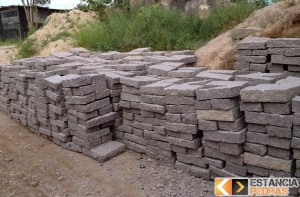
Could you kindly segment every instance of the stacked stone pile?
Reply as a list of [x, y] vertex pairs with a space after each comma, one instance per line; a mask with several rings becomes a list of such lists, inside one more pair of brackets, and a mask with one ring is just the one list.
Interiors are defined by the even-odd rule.
[[152, 124], [143, 123], [139, 117], [141, 117], [141, 94], [140, 87], [154, 82], [159, 80], [158, 78], [146, 76], [137, 76], [131, 78], [127, 77], [121, 78], [122, 88], [121, 99], [120, 106], [123, 107], [123, 125], [119, 127], [119, 131], [124, 133], [123, 138], [127, 148], [134, 150], [138, 152], [145, 153], [146, 143], [144, 137], [144, 130], [152, 130]]
[[288, 71], [292, 73], [290, 74], [296, 74], [293, 72], [300, 72], [300, 39], [296, 38], [280, 38], [276, 39], [270, 39], [267, 43], [268, 50], [270, 55], [271, 55], [271, 65], [269, 69], [272, 71], [277, 72]]
[[[288, 77], [278, 81], [274, 84], [262, 84], [245, 88], [241, 92], [241, 97], [243, 104], [243, 109], [245, 112], [245, 117], [248, 124], [247, 141], [244, 145], [245, 152], [244, 155], [244, 162], [247, 166], [248, 172], [250, 174], [261, 176], [293, 176], [294, 172], [293, 149], [298, 147], [297, 138], [292, 136], [296, 134], [297, 126], [292, 127], [297, 124], [298, 118], [292, 114], [292, 100], [295, 95], [299, 95], [300, 91], [300, 78]], [[298, 111], [296, 109], [296, 102], [294, 106], [294, 111]], [[298, 100], [296, 96], [295, 101]]]
[[237, 61], [235, 65], [235, 69], [241, 72], [250, 71], [262, 72], [266, 72], [269, 68], [268, 67], [270, 61], [270, 57], [268, 51], [267, 44], [268, 38], [251, 37], [245, 39], [237, 44], [238, 54], [238, 56]]
[[239, 103], [240, 99], [239, 97], [240, 91], [246, 84], [248, 82], [238, 81], [212, 81], [196, 91], [197, 100], [196, 109], [198, 123], [198, 127], [203, 133], [204, 156], [203, 161], [209, 165], [210, 174], [210, 178], [217, 176], [247, 176], [247, 169], [243, 162], [244, 157], [243, 153], [244, 151], [243, 144], [246, 140], [246, 135], [247, 131], [245, 127], [245, 121], [244, 116], [240, 109]]

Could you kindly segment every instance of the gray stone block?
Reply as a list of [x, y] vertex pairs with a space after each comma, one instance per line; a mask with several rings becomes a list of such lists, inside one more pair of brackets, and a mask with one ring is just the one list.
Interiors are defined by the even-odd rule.
[[295, 148], [300, 149], [300, 138], [297, 137], [293, 137], [291, 143], [291, 147]]
[[240, 118], [232, 122], [228, 122], [218, 121], [218, 126], [220, 130], [234, 131], [238, 131], [241, 130], [241, 129], [246, 127], [245, 118], [243, 117]]
[[300, 113], [300, 96], [297, 96], [293, 98], [292, 101], [292, 111], [296, 113]]
[[239, 106], [239, 100], [237, 99], [213, 99], [211, 102], [212, 109], [217, 110], [229, 110], [234, 108], [238, 106]]
[[219, 129], [216, 121], [210, 121], [198, 119], [198, 129], [208, 131], [215, 131]]
[[178, 161], [176, 161], [175, 164], [175, 169], [180, 170], [186, 173], [189, 173], [191, 169], [191, 165], [186, 164]]
[[222, 143], [224, 142], [220, 143], [220, 151], [227, 154], [233, 155], [237, 155], [237, 156], [241, 154], [243, 151], [243, 146], [240, 144], [224, 143]]
[[247, 141], [249, 142], [265, 145], [269, 144], [268, 143], [268, 138], [267, 134], [262, 133], [250, 132], [248, 130], [247, 135]]
[[251, 112], [249, 111], [256, 112], [261, 112], [263, 111], [263, 107], [262, 103], [255, 103], [245, 102], [241, 102], [240, 109], [242, 111], [246, 111]]
[[244, 163], [244, 153], [238, 156], [226, 154], [221, 152], [222, 151], [212, 149], [210, 148], [205, 148], [205, 156], [208, 157], [209, 157], [222, 160], [228, 162], [226, 161], [239, 165], [243, 165]]
[[245, 39], [237, 44], [237, 49], [239, 50], [246, 49], [244, 50], [255, 49], [266, 49], [267, 47], [267, 42], [269, 39], [270, 38], [253, 37], [249, 37]]
[[243, 147], [246, 152], [248, 152], [262, 156], [266, 155], [268, 150], [266, 145], [257, 144], [248, 142], [247, 142], [245, 143], [244, 143]]
[[239, 62], [254, 63], [259, 63], [263, 64], [267, 62], [267, 57], [265, 56], [238, 56], [237, 61]]
[[294, 65], [300, 65], [300, 57], [288, 57], [281, 55], [272, 55], [271, 58], [271, 63], [278, 64]]
[[174, 123], [181, 123], [182, 122], [181, 119], [181, 115], [179, 114], [175, 114], [167, 113], [165, 114], [167, 122]]
[[268, 156], [260, 156], [249, 153], [245, 152], [247, 153], [244, 153], [244, 160], [245, 164], [247, 164], [264, 168], [282, 171], [290, 173], [293, 169], [293, 161], [291, 160], [284, 160]]
[[213, 81], [208, 83], [206, 83], [204, 88], [198, 89], [196, 91], [197, 100], [219, 99], [222, 98], [229, 98], [238, 97], [240, 94], [241, 89], [245, 86], [247, 82], [241, 81]]
[[260, 176], [264, 177], [268, 177], [269, 175], [269, 170], [265, 168], [257, 167], [258, 166], [247, 165], [248, 173], [254, 174]]
[[275, 126], [267, 125], [266, 130], [267, 128], [267, 134], [270, 136], [272, 136], [284, 138], [291, 138], [292, 136], [292, 129], [289, 127], [279, 127]]
[[286, 115], [291, 113], [291, 102], [287, 103], [263, 103], [264, 112], [266, 113], [275, 114], [279, 114]]
[[90, 120], [89, 119], [86, 123], [87, 128], [90, 128], [104, 124], [109, 122], [115, 120], [116, 116], [116, 113], [115, 112], [111, 112], [102, 116], [99, 116]]
[[206, 120], [225, 121], [234, 121], [242, 116], [242, 114], [239, 108], [240, 107], [236, 107], [236, 108], [229, 110], [198, 110], [196, 111], [198, 120], [199, 119]]
[[203, 110], [208, 110], [212, 109], [211, 102], [211, 100], [204, 100], [202, 101], [195, 101], [195, 105], [196, 109]]
[[238, 165], [228, 162], [226, 162], [226, 165], [224, 169], [225, 170], [231, 173], [233, 173], [244, 177], [247, 176], [247, 167], [245, 166]]
[[89, 103], [93, 103], [91, 102], [95, 101], [96, 97], [95, 93], [90, 94], [85, 96], [67, 96], [65, 97], [66, 103], [71, 104], [80, 105], [84, 105]]
[[300, 48], [300, 39], [298, 38], [279, 38], [275, 39], [269, 39], [267, 42], [267, 46], [270, 48]]
[[229, 172], [224, 169], [220, 169], [216, 167], [213, 166], [209, 166], [210, 174], [210, 179], [213, 179], [217, 177], [238, 177], [238, 175]]
[[148, 111], [156, 113], [163, 114], [167, 111], [166, 110], [165, 106], [150, 104], [145, 103], [141, 103], [141, 109], [145, 111]]
[[166, 129], [171, 131], [184, 133], [193, 134], [198, 134], [196, 125], [187, 124], [175, 123], [166, 122], [165, 127]]
[[198, 138], [195, 139], [191, 141], [189, 140], [180, 139], [180, 138], [169, 137], [167, 138], [169, 143], [173, 145], [175, 145], [188, 148], [195, 149], [199, 148], [201, 144], [201, 140]]
[[287, 160], [292, 159], [292, 154], [291, 150], [283, 149], [270, 146], [268, 146], [268, 155], [278, 158], [284, 159]]
[[241, 144], [245, 142], [246, 140], [246, 129], [242, 129], [242, 130], [236, 132], [224, 131], [203, 131], [203, 139], [212, 141], [216, 141], [228, 143], [232, 143]]
[[191, 167], [190, 174], [196, 177], [207, 179], [211, 178], [210, 177], [210, 173], [209, 169], [207, 169], [199, 167], [192, 165]]
[[198, 157], [193, 156], [179, 153], [175, 154], [177, 155], [177, 160], [184, 163], [188, 164], [192, 164], [200, 167], [206, 168], [207, 166], [207, 165], [203, 159]]
[[[269, 146], [271, 146], [284, 149], [289, 149], [291, 146], [291, 140], [289, 139], [283, 138], [273, 137], [269, 136], [268, 138], [268, 142], [267, 140]], [[293, 138], [292, 141], [293, 143]]]
[[263, 84], [255, 86], [248, 87], [241, 90], [241, 98], [243, 102], [266, 102], [287, 103], [291, 101], [294, 96], [300, 93], [300, 80], [299, 78], [291, 77], [287, 77], [286, 79], [280, 80], [275, 83], [277, 84]]
[[225, 166], [225, 162], [221, 160], [217, 159], [209, 158], [210, 157], [205, 157], [203, 158], [208, 165], [210, 165], [214, 166], [218, 168], [223, 168]]
[[300, 56], [300, 47], [298, 48], [289, 48], [285, 49], [285, 56], [290, 57]]
[[197, 125], [197, 118], [196, 113], [185, 113], [187, 114], [182, 114], [181, 117], [182, 123], [186, 124], [190, 124]]
[[158, 81], [158, 79], [153, 77], [143, 76], [138, 76], [136, 77], [131, 78], [127, 77], [124, 77], [120, 79], [120, 82], [125, 85], [130, 86], [137, 88], [139, 88], [139, 87], [147, 85], [156, 81]]

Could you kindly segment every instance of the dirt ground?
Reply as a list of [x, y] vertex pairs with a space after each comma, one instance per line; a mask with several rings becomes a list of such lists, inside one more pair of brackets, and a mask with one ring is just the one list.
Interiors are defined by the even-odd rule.
[[[26, 128], [16, 123], [7, 117], [4, 113], [0, 112], [0, 196], [3, 197], [27, 196], [25, 197], [50, 196], [57, 197], [106, 196], [128, 196], [132, 197], [136, 196], [140, 197], [145, 196], [189, 196], [206, 197], [213, 196], [213, 182], [193, 177], [164, 164], [160, 164], [156, 161], [145, 156], [131, 151], [127, 151], [119, 156], [108, 161], [103, 164], [99, 163], [92, 159], [81, 154], [65, 150], [48, 140], [28, 131]], [[145, 165], [145, 169], [140, 167]]]
[[6, 64], [10, 63], [10, 62], [14, 57], [17, 53], [17, 47], [13, 45], [11, 46], [4, 46], [0, 47], [0, 64]]

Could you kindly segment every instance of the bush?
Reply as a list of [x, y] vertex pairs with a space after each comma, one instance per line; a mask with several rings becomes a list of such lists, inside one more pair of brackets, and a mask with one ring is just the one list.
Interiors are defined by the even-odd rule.
[[130, 12], [123, 12], [115, 13], [110, 16], [104, 21], [92, 22], [83, 27], [75, 36], [76, 44], [91, 50], [98, 50], [107, 51], [111, 50], [128, 51], [140, 47], [150, 47], [155, 50], [172, 50], [195, 49], [214, 37], [226, 30], [241, 22], [251, 14], [255, 10], [262, 7], [254, 3], [249, 3], [246, 1], [239, 1], [226, 6], [221, 6], [211, 11], [211, 14], [204, 18], [192, 16], [185, 16], [175, 9], [167, 9], [157, 5], [137, 9]]
[[19, 51], [17, 55], [17, 58], [27, 58], [32, 56], [36, 54], [37, 52], [36, 46], [34, 40], [28, 39], [19, 44]]

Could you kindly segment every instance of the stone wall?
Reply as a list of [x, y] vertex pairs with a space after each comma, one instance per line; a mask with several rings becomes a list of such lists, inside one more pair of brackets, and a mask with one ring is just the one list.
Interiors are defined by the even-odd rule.
[[[11, 65], [1, 65], [0, 100], [0, 108], [16, 121], [38, 134], [67, 149], [85, 154], [100, 161], [104, 161], [124, 151], [124, 143], [127, 148], [169, 164], [174, 164], [175, 168], [198, 177], [209, 179], [216, 177], [247, 176], [277, 176], [300, 177], [300, 136], [299, 131], [300, 121], [300, 75], [298, 68], [300, 64], [300, 39], [280, 39], [250, 38], [238, 44], [239, 57], [236, 66], [237, 70], [209, 70], [195, 67], [196, 57], [192, 51], [153, 52], [148, 48], [137, 49], [127, 53], [112, 52], [96, 53], [80, 48], [72, 49], [68, 52], [54, 53], [49, 57], [36, 57], [13, 61]], [[290, 190], [290, 196], [298, 196], [298, 190]]]

